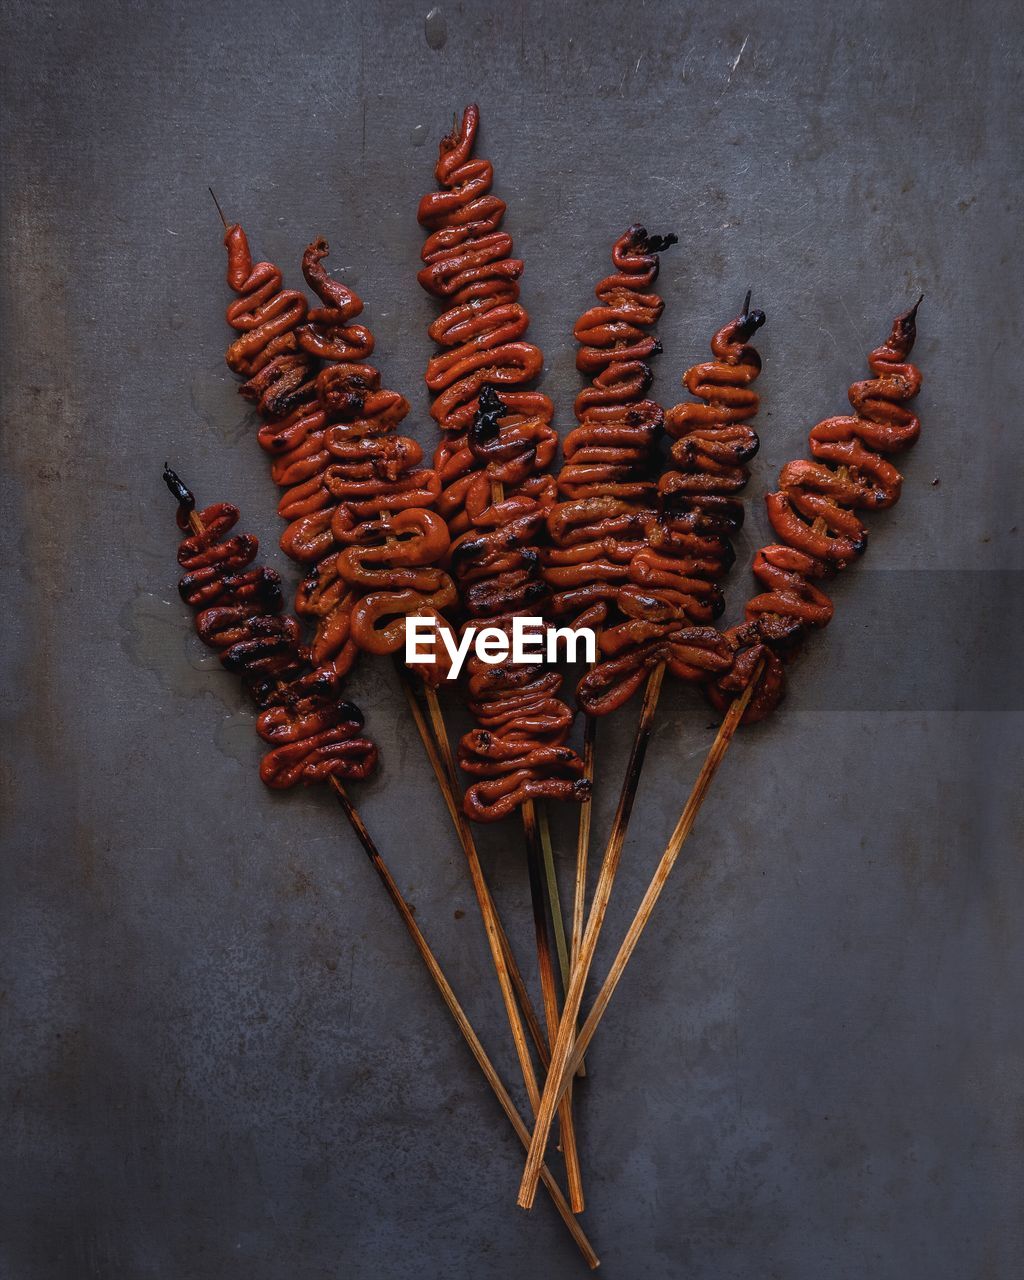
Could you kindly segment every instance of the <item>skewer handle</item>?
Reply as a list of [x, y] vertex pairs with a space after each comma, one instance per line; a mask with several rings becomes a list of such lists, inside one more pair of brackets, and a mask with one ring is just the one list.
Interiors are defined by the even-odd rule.
[[[577, 846], [570, 953], [570, 974], [577, 964], [585, 925], [586, 895], [592, 811], [592, 791], [581, 804], [578, 821]], [[586, 716], [584, 728], [584, 777], [593, 785], [595, 774], [596, 734], [596, 717]], [[587, 1074], [585, 1061], [581, 1060], [575, 1074], [582, 1078]]]
[[568, 989], [570, 966], [569, 954], [566, 936], [547, 810], [543, 803], [536, 807], [530, 801], [530, 807], [535, 809], [537, 826], [542, 853], [548, 904], [553, 927], [556, 950], [562, 982], [563, 993]]
[[496, 907], [487, 885], [468, 821], [457, 801], [457, 786], [454, 760], [436, 691], [424, 685], [428, 713], [438, 753], [452, 798], [450, 807], [467, 862], [485, 929], [515, 1048], [532, 1110], [535, 1114], [540, 1102], [540, 1092], [529, 1047], [519, 1013], [508, 965], [509, 945], [500, 924]]
[[[470, 858], [463, 836], [464, 828], [475, 858], [479, 861], [471, 831], [459, 806], [454, 782], [442, 758], [440, 749], [417, 697], [416, 687], [410, 671], [400, 659], [395, 660], [409, 707], [465, 855]], [[549, 1053], [543, 1030], [506, 934], [491, 900], [499, 938], [509, 976], [524, 1019], [543, 1066], [547, 1066]]]
[[582, 1058], [592, 1039], [670, 874], [681, 850], [692, 829], [701, 806], [756, 687], [762, 668], [759, 663], [752, 679], [739, 697], [733, 701], [719, 729], [647, 890], [582, 1028], [569, 1063], [569, 1082], [574, 1063]]
[[665, 669], [663, 663], [652, 671], [647, 683], [638, 724], [612, 830], [603, 860], [591, 910], [576, 965], [573, 970], [540, 1106], [517, 1201], [521, 1208], [531, 1208], [535, 1198], [539, 1172], [561, 1093], [564, 1089], [566, 1067], [571, 1056], [585, 986], [610, 898], [650, 736]]
[[[360, 814], [337, 779], [332, 779], [332, 785], [351, 825], [400, 915], [432, 978], [481, 1070], [524, 1148], [529, 1145], [529, 1132], [434, 955], [411, 911], [376, 847]], [[594, 1270], [599, 1264], [599, 1259], [550, 1171], [545, 1167], [541, 1176], [557, 1211], [567, 1227], [588, 1266]]]
[[[592, 798], [589, 794], [580, 805], [578, 829], [576, 867], [571, 937], [570, 968], [575, 967], [581, 946], [585, 920], [586, 886], [592, 810]], [[583, 757], [585, 778], [592, 783], [594, 779], [596, 736], [596, 717], [585, 716]]]
[[[547, 912], [536, 811], [533, 801], [527, 801], [522, 807], [522, 817], [525, 837], [540, 980], [549, 1040], [553, 1045], [559, 1026], [559, 1011], [548, 931]], [[558, 1113], [561, 1144], [566, 1166], [569, 1201], [574, 1212], [581, 1213], [585, 1207], [570, 1094], [566, 1091], [560, 1100]]]

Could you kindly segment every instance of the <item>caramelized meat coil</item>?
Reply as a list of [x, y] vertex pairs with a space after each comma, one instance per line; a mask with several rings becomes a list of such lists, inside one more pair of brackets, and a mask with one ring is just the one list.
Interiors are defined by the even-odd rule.
[[583, 312], [573, 330], [580, 345], [576, 360], [577, 370], [591, 378], [591, 385], [578, 394], [574, 407], [579, 426], [564, 440], [565, 461], [559, 476], [559, 492], [566, 498], [608, 497], [649, 500], [653, 489], [651, 474], [655, 438], [664, 417], [658, 404], [644, 398], [653, 377], [647, 360], [661, 351], [660, 341], [649, 331], [661, 316], [664, 304], [658, 293], [648, 292], [659, 274], [659, 253], [678, 241], [676, 235], [649, 235], [643, 226], [633, 224], [614, 244], [611, 254], [615, 272], [603, 278], [594, 290], [601, 305]]
[[[478, 821], [496, 821], [533, 799], [583, 799], [589, 791], [580, 756], [565, 744], [574, 718], [571, 709], [556, 696], [563, 680], [559, 674], [537, 666], [512, 663], [489, 664], [474, 656], [468, 660], [469, 707], [479, 727], [461, 738], [458, 755], [462, 769], [474, 779], [466, 793], [464, 805], [467, 816]], [[483, 622], [510, 635], [516, 616], [540, 616], [549, 592], [539, 573], [537, 539], [544, 525], [545, 506], [519, 489], [508, 501], [497, 498], [480, 513], [477, 525], [453, 540], [450, 567], [459, 587], [463, 609], [473, 623]], [[500, 439], [507, 427], [514, 434], [516, 415], [506, 416], [506, 407], [492, 387], [483, 386], [478, 413], [468, 436], [483, 459], [490, 441]]]
[[725, 634], [735, 654], [732, 669], [709, 684], [709, 693], [716, 706], [723, 709], [749, 682], [760, 661], [764, 671], [743, 719], [750, 723], [769, 715], [784, 695], [783, 661], [792, 656], [808, 630], [828, 625], [834, 605], [818, 583], [852, 564], [867, 548], [867, 531], [857, 512], [889, 508], [899, 499], [902, 477], [886, 456], [911, 446], [919, 436], [920, 421], [906, 405], [920, 390], [921, 373], [909, 360], [916, 336], [916, 315], [920, 301], [894, 321], [888, 340], [867, 356], [873, 378], [856, 382], [848, 389], [853, 414], [830, 417], [810, 430], [811, 459], [791, 462], [782, 467], [778, 489], [767, 496], [768, 517], [780, 541], [758, 550], [752, 571], [764, 590], [747, 603], [744, 623]]
[[185, 572], [179, 583], [179, 595], [196, 611], [195, 626], [201, 641], [218, 651], [223, 666], [238, 675], [258, 706], [268, 705], [280, 680], [289, 680], [305, 668], [298, 624], [293, 618], [281, 616], [282, 600], [279, 575], [267, 567], [253, 564], [258, 548], [257, 538], [247, 534], [228, 535], [239, 519], [238, 509], [221, 502], [198, 513], [204, 531], [187, 536], [179, 545], [178, 560]]
[[539, 348], [523, 340], [530, 318], [518, 300], [523, 261], [511, 257], [512, 237], [499, 229], [507, 206], [491, 192], [493, 168], [490, 162], [472, 155], [479, 122], [479, 108], [473, 104], [464, 111], [463, 120], [442, 140], [435, 175], [440, 188], [422, 197], [417, 220], [430, 231], [421, 253], [425, 266], [417, 276], [422, 287], [449, 307], [428, 329], [431, 338], [446, 350], [429, 362], [425, 381], [436, 397], [430, 413], [445, 432], [466, 432], [475, 417], [478, 395], [485, 382], [499, 388], [509, 412], [550, 422], [552, 414], [551, 400], [537, 391], [515, 390], [534, 379], [541, 371], [543, 358]]
[[266, 710], [258, 718], [257, 729], [262, 739], [273, 747], [261, 760], [260, 778], [268, 787], [283, 790], [300, 783], [307, 785], [333, 778], [363, 780], [373, 772], [378, 758], [377, 748], [371, 741], [358, 735], [364, 723], [362, 713], [354, 704], [340, 698], [302, 692], [300, 687], [293, 696]]
[[[447, 307], [427, 331], [443, 350], [429, 361], [425, 380], [434, 397], [430, 412], [444, 435], [433, 460], [442, 489], [438, 507], [454, 538], [474, 528], [496, 527], [509, 519], [555, 501], [555, 481], [544, 473], [557, 455], [558, 437], [551, 425], [553, 406], [548, 397], [525, 386], [542, 370], [541, 350], [524, 340], [529, 318], [518, 297], [523, 261], [511, 257], [513, 238], [499, 229], [507, 206], [491, 192], [492, 163], [472, 155], [479, 119], [478, 107], [469, 106], [460, 125], [442, 140], [435, 175], [440, 188], [422, 198], [418, 220], [430, 232], [421, 251], [425, 266], [417, 276], [422, 287]], [[508, 418], [501, 431], [486, 435], [473, 429], [480, 393], [486, 384], [500, 391]], [[501, 485], [506, 493], [501, 501], [492, 503], [492, 485]]]
[[[261, 391], [257, 403], [265, 421], [257, 439], [273, 459], [271, 475], [284, 492], [278, 510], [287, 523], [281, 548], [308, 570], [296, 596], [296, 612], [314, 621], [313, 661], [338, 678], [348, 672], [359, 649], [379, 654], [396, 653], [404, 644], [405, 618], [410, 615], [441, 617], [456, 601], [455, 585], [440, 565], [449, 548], [446, 522], [430, 510], [441, 492], [435, 470], [422, 467], [422, 448], [411, 438], [394, 433], [410, 409], [403, 396], [382, 388], [379, 370], [366, 362], [374, 347], [370, 331], [354, 322], [363, 309], [359, 297], [324, 269], [330, 246], [321, 237], [306, 248], [302, 264], [305, 280], [322, 305], [309, 310], [303, 296], [281, 288], [281, 272], [270, 263], [253, 264], [244, 231], [235, 224], [227, 229], [228, 280], [241, 297], [228, 308], [228, 320], [243, 334], [228, 350], [228, 364], [243, 376], [251, 369]], [[443, 663], [424, 667], [424, 674], [440, 680], [446, 668]], [[240, 389], [253, 399], [252, 378]]]
[[[658, 484], [666, 519], [680, 530], [709, 533], [716, 542], [716, 564], [706, 571], [708, 577], [718, 581], [728, 570], [735, 559], [730, 539], [743, 525], [744, 505], [734, 497], [749, 481], [747, 465], [759, 449], [759, 438], [749, 423], [758, 411], [759, 398], [752, 385], [761, 371], [761, 357], [748, 341], [766, 320], [762, 310], [751, 311], [749, 292], [741, 314], [716, 333], [710, 342], [714, 359], [689, 368], [682, 381], [695, 400], [678, 404], [665, 413], [665, 427], [674, 440], [670, 456], [676, 468], [665, 471]], [[695, 549], [703, 558], [704, 546]]]
[[[589, 792], [589, 784], [583, 777], [584, 764], [575, 751], [565, 745], [573, 720], [573, 712], [557, 695], [563, 679], [557, 672], [544, 670], [543, 666], [511, 663], [487, 664], [474, 656], [468, 661], [469, 687], [468, 706], [479, 726], [462, 737], [459, 746], [459, 765], [474, 780], [465, 793], [464, 809], [469, 817], [477, 821], [494, 821], [506, 816], [531, 799], [584, 799]], [[497, 627], [511, 637], [512, 614], [488, 619], [488, 625]]]
[[[529, 315], [519, 301], [520, 260], [511, 258], [512, 237], [499, 230], [506, 204], [491, 193], [493, 166], [472, 154], [479, 121], [479, 110], [473, 105], [442, 143], [435, 173], [440, 188], [422, 199], [418, 219], [428, 231], [419, 282], [447, 308], [428, 331], [443, 350], [428, 365], [426, 381], [434, 397], [431, 413], [443, 435], [434, 460], [441, 488], [438, 510], [447, 523], [452, 540], [449, 561], [466, 617], [510, 632], [516, 615], [539, 616], [549, 593], [541, 575], [538, 547], [546, 513], [558, 498], [554, 479], [546, 473], [558, 450], [551, 400], [527, 386], [543, 367], [540, 350], [524, 340]], [[572, 710], [556, 697], [561, 677], [538, 667], [487, 664], [474, 657], [468, 663], [470, 706], [479, 727], [464, 736], [459, 745], [459, 762], [473, 780], [463, 802], [467, 815], [480, 822], [500, 819], [530, 799], [585, 797], [582, 760], [565, 744], [573, 720]]]
[[580, 344], [576, 367], [592, 381], [576, 398], [575, 411], [579, 426], [564, 440], [564, 460], [558, 479], [559, 494], [564, 500], [548, 515], [547, 530], [552, 545], [542, 551], [544, 579], [552, 590], [550, 613], [555, 618], [572, 617], [572, 625], [600, 628], [617, 615], [621, 590], [630, 579], [630, 564], [646, 538], [656, 494], [656, 449], [663, 418], [661, 407], [645, 397], [653, 376], [647, 360], [661, 351], [660, 341], [649, 331], [662, 314], [663, 300], [650, 290], [660, 270], [658, 254], [676, 241], [676, 236], [650, 236], [642, 226], [633, 225], [615, 243], [611, 252], [615, 272], [601, 280], [595, 289], [600, 305], [583, 312], [573, 331]]
[[224, 240], [228, 255], [228, 284], [239, 297], [227, 309], [227, 322], [240, 334], [226, 352], [226, 361], [231, 370], [244, 379], [239, 393], [256, 404], [264, 418], [282, 418], [298, 405], [311, 398], [310, 377], [313, 362], [299, 344], [298, 331], [307, 313], [307, 303], [301, 292], [283, 289], [283, 276], [275, 264], [264, 262], [253, 265], [245, 233], [237, 223], [226, 227]]
[[279, 575], [267, 567], [252, 564], [258, 551], [258, 539], [245, 533], [228, 536], [240, 517], [237, 507], [218, 502], [196, 513], [194, 496], [168, 467], [163, 478], [178, 501], [178, 528], [191, 533], [179, 545], [178, 561], [186, 571], [178, 586], [182, 598], [196, 610], [195, 628], [202, 641], [218, 652], [225, 669], [237, 673], [260, 710], [256, 731], [272, 748], [261, 760], [260, 775], [265, 784], [277, 789], [329, 779], [364, 779], [374, 770], [378, 754], [374, 744], [359, 734], [364, 718], [354, 705], [340, 699], [336, 685], [310, 668], [308, 650], [302, 645], [298, 620], [283, 613]]
[[748, 341], [766, 319], [762, 311], [751, 311], [749, 293], [740, 315], [721, 328], [711, 340], [713, 359], [688, 368], [682, 382], [697, 400], [674, 406], [664, 414], [665, 427], [674, 440], [671, 452], [672, 467], [658, 481], [657, 511], [643, 516], [643, 535], [627, 564], [615, 604], [625, 620], [606, 627], [599, 640], [602, 658], [580, 681], [576, 695], [587, 713], [601, 716], [617, 709], [640, 688], [649, 671], [663, 662], [677, 678], [693, 683], [730, 672], [732, 647], [711, 624], [721, 615], [724, 604], [718, 584], [736, 559], [730, 540], [742, 525], [744, 510], [737, 495], [748, 480], [747, 464], [758, 450], [759, 439], [749, 424], [759, 405], [752, 384], [761, 370], [760, 356]]

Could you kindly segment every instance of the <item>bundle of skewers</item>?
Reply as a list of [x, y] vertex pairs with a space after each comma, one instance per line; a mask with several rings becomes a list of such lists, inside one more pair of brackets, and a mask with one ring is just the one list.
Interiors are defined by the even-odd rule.
[[[539, 1105], [540, 1086], [527, 1031], [546, 1068], [549, 1048], [486, 881], [468, 818], [486, 816], [460, 801], [456, 767], [436, 688], [448, 669], [442, 660], [407, 669], [404, 662], [406, 619], [427, 616], [442, 629], [468, 594], [459, 594], [448, 571], [469, 560], [459, 513], [455, 513], [443, 445], [432, 467], [421, 466], [424, 451], [412, 438], [394, 434], [410, 407], [404, 396], [381, 388], [381, 373], [367, 362], [374, 345], [369, 329], [351, 322], [362, 312], [362, 301], [322, 268], [330, 249], [322, 237], [308, 246], [301, 262], [305, 281], [323, 305], [311, 308], [302, 292], [284, 288], [281, 270], [270, 262], [253, 263], [245, 231], [222, 216], [228, 259], [228, 282], [237, 297], [227, 308], [227, 321], [239, 335], [226, 351], [227, 364], [242, 380], [239, 392], [256, 406], [261, 421], [257, 441], [272, 458], [272, 477], [285, 490], [277, 511], [288, 522], [280, 545], [306, 571], [295, 596], [295, 612], [315, 625], [310, 650], [319, 678], [332, 684], [346, 677], [360, 653], [395, 656], [413, 717], [467, 861], [513, 1041], [532, 1109]], [[558, 1019], [542, 895], [534, 892], [538, 955], [549, 1038], [554, 1038]], [[571, 1123], [566, 1112], [565, 1150], [573, 1210], [583, 1209]], [[504, 579], [490, 583], [488, 616], [493, 622], [508, 584]], [[573, 719], [568, 708], [559, 703], [558, 726], [547, 738], [566, 738]], [[495, 718], [508, 719], [509, 699], [497, 707], [492, 697], [488, 722], [496, 738]], [[498, 474], [510, 479], [514, 471], [505, 461]], [[549, 452], [553, 457], [558, 439], [551, 433]], [[515, 724], [504, 739], [516, 742]], [[435, 641], [435, 659], [446, 650]], [[416, 694], [422, 682], [423, 706]]]
[[[665, 410], [649, 397], [663, 299], [654, 290], [661, 257], [677, 240], [632, 225], [613, 243], [612, 268], [574, 328], [579, 372], [589, 380], [575, 400], [576, 425], [559, 448], [552, 401], [535, 387], [544, 356], [526, 337], [529, 316], [519, 297], [524, 262], [514, 257], [490, 162], [475, 155], [480, 113], [471, 105], [440, 144], [435, 188], [421, 200], [418, 217], [427, 233], [418, 280], [443, 308], [428, 330], [436, 347], [424, 375], [439, 436], [429, 465], [422, 444], [397, 430], [411, 409], [403, 395], [383, 388], [358, 295], [327, 273], [327, 240], [313, 239], [300, 260], [308, 293], [287, 287], [277, 264], [253, 261], [245, 231], [221, 215], [228, 261], [230, 343], [226, 358], [259, 419], [257, 438], [281, 489], [282, 548], [302, 571], [288, 614], [280, 576], [256, 563], [257, 539], [233, 532], [240, 513], [227, 502], [197, 510], [191, 491], [169, 467], [163, 476], [177, 504], [181, 597], [195, 609], [197, 634], [241, 680], [256, 706], [263, 783], [279, 790], [321, 782], [331, 787], [490, 1087], [528, 1154], [517, 1201], [530, 1208], [541, 1181], [589, 1266], [598, 1261], [576, 1217], [584, 1206], [572, 1087], [602, 1017], [645, 928], [737, 728], [767, 717], [784, 697], [786, 670], [809, 631], [829, 624], [833, 607], [821, 584], [861, 556], [868, 540], [860, 513], [894, 504], [902, 478], [887, 457], [915, 442], [920, 424], [907, 405], [921, 385], [911, 362], [917, 305], [896, 320], [887, 341], [867, 357], [872, 376], [850, 387], [852, 413], [826, 419], [810, 432], [811, 459], [787, 463], [766, 505], [777, 542], [758, 550], [751, 568], [760, 587], [739, 624], [721, 629], [724, 579], [735, 559], [732, 542], [744, 519], [742, 494], [759, 444], [753, 425], [761, 360], [751, 341], [766, 318], [750, 301], [711, 338], [711, 357], [683, 374], [690, 399]], [[524, 1119], [470, 1024], [346, 787], [371, 775], [379, 754], [343, 687], [360, 654], [393, 658], [414, 722], [467, 864], [529, 1107]], [[639, 907], [588, 1009], [584, 1007], [666, 674], [703, 689], [723, 718]], [[460, 631], [482, 623], [509, 637], [521, 619], [597, 633], [597, 654], [577, 681], [575, 709], [564, 696], [562, 672], [544, 661], [469, 659], [464, 684], [473, 725], [453, 750], [439, 696]], [[505, 821], [521, 830], [532, 901], [541, 1022], [487, 883], [471, 825]], [[592, 894], [588, 882], [598, 723], [643, 692], [617, 808]], [[579, 805], [570, 925], [566, 929], [545, 805], [554, 799]], [[433, 662], [405, 661], [408, 620], [429, 619], [435, 631]], [[566, 1192], [546, 1163], [556, 1118]]]

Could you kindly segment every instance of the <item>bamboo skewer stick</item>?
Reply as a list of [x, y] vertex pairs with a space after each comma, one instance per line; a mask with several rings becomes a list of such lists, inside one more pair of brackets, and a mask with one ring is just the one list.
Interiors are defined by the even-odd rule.
[[[563, 915], [546, 806], [541, 805], [538, 810], [538, 822], [548, 894], [549, 911], [554, 925], [556, 946], [562, 982], [563, 999], [568, 990], [571, 971], [571, 965], [566, 940]], [[577, 1074], [585, 1076], [585, 1069], [582, 1063]], [[589, 805], [589, 797], [583, 803]]]
[[[362, 819], [339, 780], [332, 778], [331, 782], [344, 812], [403, 921], [433, 980], [475, 1059], [524, 1148], [529, 1146], [529, 1132], [441, 968], [403, 896], [375, 845]], [[551, 1172], [544, 1166], [540, 1177], [554, 1204], [589, 1267], [594, 1270], [599, 1264], [599, 1260]]]
[[563, 994], [568, 988], [570, 964], [552, 843], [546, 806], [542, 804], [536, 809], [538, 827], [543, 858], [546, 885], [561, 977]]
[[[581, 803], [579, 815], [571, 939], [570, 966], [575, 969], [581, 945], [585, 921], [587, 876], [592, 808], [592, 799], [590, 795]], [[584, 730], [584, 749], [583, 754], [585, 777], [593, 784], [595, 771], [596, 717], [586, 716]]]
[[[522, 808], [523, 827], [526, 838], [527, 856], [541, 988], [549, 1041], [553, 1045], [559, 1026], [559, 1008], [549, 939], [540, 843], [534, 801], [527, 801]], [[560, 1102], [558, 1114], [561, 1145], [566, 1167], [568, 1198], [574, 1212], [581, 1213], [585, 1207], [570, 1095], [566, 1093]]]
[[[549, 827], [546, 812], [542, 806], [540, 812], [540, 828], [546, 875], [548, 883], [550, 912], [554, 928], [563, 983], [563, 992], [568, 989], [569, 971], [565, 934]], [[491, 502], [496, 505], [504, 501], [505, 493], [504, 482], [492, 480], [490, 484]], [[549, 1066], [546, 1054], [542, 1052], [543, 1066]]]
[[[453, 782], [446, 769], [437, 744], [417, 696], [417, 687], [411, 673], [399, 656], [395, 663], [409, 707], [439, 787], [462, 847], [462, 821]], [[549, 1051], [544, 1034], [521, 973], [495, 907], [494, 916], [509, 975], [525, 1021], [542, 1063], [546, 1067], [549, 1060]], [[473, 844], [471, 829], [468, 837]]]
[[[552, 847], [546, 811], [542, 805], [540, 812], [540, 828], [546, 875], [548, 884], [551, 916], [554, 928], [563, 982], [563, 990], [567, 989], [568, 979], [567, 949]], [[491, 502], [496, 505], [502, 503], [505, 497], [505, 490], [503, 481], [492, 480], [490, 484]], [[533, 810], [533, 804], [530, 800], [523, 808], [525, 828], [525, 816], [527, 805]]]
[[716, 772], [721, 764], [759, 680], [762, 669], [759, 665], [746, 689], [734, 700], [722, 722], [648, 888], [581, 1030], [570, 1064], [585, 1051], [593, 1036], [627, 964], [652, 913], [662, 889], [689, 834]]
[[[574, 1069], [587, 1050], [629, 960], [650, 917], [681, 850], [694, 825], [697, 815], [755, 689], [762, 670], [760, 663], [743, 693], [731, 704], [711, 746], [670, 839], [639, 907], [574, 1045], [559, 1080], [550, 1071], [545, 1091], [550, 1088], [556, 1099], [571, 1086]], [[529, 1208], [533, 1203], [523, 1204], [523, 1197], [528, 1191], [527, 1176], [524, 1172], [519, 1205]]]
[[476, 895], [523, 1077], [532, 1110], [535, 1115], [539, 1104], [540, 1093], [532, 1059], [519, 1013], [508, 963], [509, 946], [498, 918], [497, 911], [485, 879], [468, 820], [457, 802], [457, 784], [454, 761], [436, 691], [425, 685], [427, 708], [434, 739], [452, 796], [451, 811], [469, 868], [474, 891]]
[[[457, 801], [455, 764], [436, 691], [424, 685], [433, 737], [446, 778], [451, 799], [450, 809], [466, 855], [484, 922], [532, 1112], [536, 1115], [540, 1102], [540, 1089], [516, 1005], [508, 961], [509, 947], [486, 882], [468, 821]], [[574, 1212], [582, 1212], [584, 1205], [571, 1111], [571, 1101], [562, 1106], [560, 1120], [567, 1174], [570, 1203]], [[545, 926], [543, 955], [538, 932], [538, 957], [549, 1035], [553, 1041], [558, 1021], [557, 1001]], [[549, 1061], [548, 1048], [541, 1035], [542, 1065], [547, 1066]], [[552, 1027], [549, 997], [555, 1000]], [[543, 888], [539, 907], [543, 911]], [[537, 906], [535, 899], [535, 923]]]
[[[436, 755], [426, 746], [432, 763], [436, 759], [446, 783], [442, 789], [465, 852], [485, 925], [532, 1111], [536, 1115], [540, 1100], [540, 1090], [514, 998], [510, 970], [514, 967], [508, 942], [500, 923], [495, 905], [487, 887], [469, 824], [457, 800], [455, 764], [436, 691], [424, 684]], [[557, 1031], [559, 1015], [544, 914], [544, 893], [542, 880], [539, 895], [533, 891], [535, 924], [542, 992], [551, 1041]], [[583, 1212], [584, 1202], [570, 1101], [566, 1100], [560, 1111], [560, 1123], [570, 1203], [574, 1212]], [[537, 1040], [543, 1067], [549, 1064], [549, 1050], [538, 1027]], [[534, 887], [533, 848], [527, 831], [532, 891]], [[404, 681], [410, 695], [410, 707], [415, 703], [410, 679]], [[416, 702], [414, 716], [419, 727], [423, 717]], [[536, 821], [531, 803], [530, 809], [535, 833]], [[524, 828], [526, 824], [526, 811], [524, 807]]]
[[[369, 857], [388, 894], [403, 920], [428, 970], [484, 1076], [525, 1149], [529, 1146], [529, 1132], [441, 968], [398, 887], [370, 835], [364, 821], [338, 778], [331, 777], [330, 782], [353, 830]], [[540, 1176], [553, 1202], [589, 1267], [594, 1270], [600, 1262], [554, 1177], [545, 1165]], [[189, 527], [196, 536], [203, 535], [205, 527], [198, 514], [192, 509], [188, 516]]]
[[665, 669], [660, 663], [648, 678], [639, 719], [612, 829], [602, 864], [591, 909], [563, 1008], [561, 1024], [552, 1052], [549, 1070], [518, 1200], [521, 1207], [530, 1208], [535, 1197], [537, 1176], [536, 1171], [543, 1156], [558, 1103], [552, 1086], [561, 1083], [571, 1054], [584, 991], [620, 860], [626, 832], [650, 736]]
[[[425, 680], [423, 684], [435, 737], [424, 731], [424, 722], [414, 696], [407, 697], [425, 749], [470, 867], [470, 873], [488, 940], [514, 1043], [533, 1112], [537, 1109], [539, 1093], [529, 1049], [519, 1016], [519, 1004], [528, 1012], [528, 1019], [542, 1058], [546, 1058], [544, 1037], [486, 882], [470, 831], [457, 801], [457, 782], [446, 728], [436, 692]], [[390, 547], [395, 541], [385, 523], [385, 541]], [[402, 674], [407, 670], [400, 654], [396, 654], [396, 662]], [[403, 677], [403, 686], [409, 691], [412, 683]], [[438, 768], [439, 758], [447, 766], [443, 771]]]
[[[538, 963], [546, 1017], [552, 1042], [557, 1029], [559, 1015], [546, 928], [543, 917], [544, 907], [543, 882], [539, 893], [533, 892], [535, 927], [537, 934]], [[583, 1212], [584, 1204], [579, 1164], [571, 1113], [571, 1100], [566, 1100], [560, 1110], [560, 1125], [570, 1203], [574, 1212]], [[500, 929], [496, 910], [484, 883], [482, 870], [469, 825], [453, 793], [457, 826], [464, 839], [475, 888], [479, 880], [486, 896], [487, 908], [478, 895], [490, 941], [493, 925]], [[515, 1006], [509, 1002], [508, 989], [499, 970], [499, 977], [527, 1090], [534, 1116], [539, 1108], [540, 1091], [521, 1026], [515, 1016]], [[427, 708], [451, 787], [455, 787], [455, 765], [435, 691], [427, 687]], [[548, 1046], [543, 1044], [542, 1065], [547, 1066], [549, 1061]], [[534, 861], [531, 857], [531, 889], [534, 889]], [[534, 849], [528, 838], [528, 852]], [[498, 963], [493, 945], [496, 969]], [[538, 923], [538, 910], [542, 913]]]
[[[544, 919], [544, 897], [537, 854], [537, 831], [535, 806], [531, 800], [522, 805], [522, 817], [526, 841], [534, 916], [538, 964], [550, 1046], [553, 1053], [559, 1025], [559, 1009], [555, 990], [546, 923]], [[575, 1212], [583, 1212], [584, 1201], [572, 1113], [572, 1100], [569, 1096], [559, 1107], [559, 1127], [565, 1161], [570, 1204]], [[496, 505], [504, 501], [505, 491], [503, 482], [493, 479], [490, 484], [491, 502]], [[552, 860], [551, 874], [555, 890], [550, 902], [551, 915], [562, 915], [558, 906], [557, 883]], [[445, 737], [449, 770], [454, 782], [456, 769]], [[535, 1085], [536, 1101], [530, 1096], [535, 1118], [540, 1106], [540, 1092]], [[543, 1064], [550, 1069], [550, 1060]]]
[[[585, 925], [586, 894], [592, 809], [592, 791], [581, 805], [578, 822], [577, 843], [572, 926], [570, 972], [574, 970], [578, 962]], [[595, 775], [596, 739], [596, 717], [585, 715], [583, 760], [585, 777], [593, 786]], [[586, 1063], [581, 1059], [575, 1074], [581, 1077], [586, 1077]]]

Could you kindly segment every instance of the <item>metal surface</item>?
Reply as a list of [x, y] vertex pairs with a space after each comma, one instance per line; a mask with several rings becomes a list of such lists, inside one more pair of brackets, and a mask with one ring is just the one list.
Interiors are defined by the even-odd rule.
[[[981, 590], [1020, 566], [1020, 34], [1009, 4], [679, 5], [445, 3], [428, 26], [423, 4], [5, 4], [4, 299], [5, 742], [3, 1247], [3, 1280], [479, 1277], [565, 1278], [581, 1265], [548, 1204], [526, 1217], [513, 1207], [522, 1153], [449, 1022], [398, 921], [328, 794], [270, 795], [258, 783], [252, 722], [232, 681], [202, 657], [174, 588], [176, 536], [159, 468], [169, 458], [205, 500], [231, 498], [278, 568], [276, 494], [223, 358], [223, 253], [207, 183], [264, 254], [292, 265], [318, 231], [364, 299], [386, 381], [414, 399], [413, 434], [433, 440], [421, 379], [433, 306], [414, 281], [421, 239], [414, 212], [453, 110], [478, 99], [510, 230], [528, 267], [523, 290], [564, 430], [578, 383], [570, 334], [617, 233], [634, 218], [681, 235], [660, 277], [667, 305], [654, 393], [665, 402], [749, 285], [764, 309], [761, 439], [730, 613], [750, 594], [749, 554], [767, 531], [759, 495], [821, 416], [837, 410], [893, 315], [921, 291], [922, 441], [907, 458], [903, 501], [873, 520], [869, 557], [837, 586], [837, 619], [794, 670], [790, 699], [767, 726], [740, 735], [596, 1042], [578, 1095], [588, 1228], [611, 1278], [993, 1280], [1020, 1274], [1024, 1055], [1021, 1025], [1020, 710], [949, 695], [959, 673], [1009, 627], [1014, 598]], [[357, 800], [490, 1051], [511, 1083], [514, 1064], [466, 875], [390, 668], [365, 662], [352, 683], [385, 759]], [[606, 969], [711, 736], [697, 695], [668, 688], [598, 968]], [[525, 963], [530, 951], [529, 897], [517, 830], [505, 826], [482, 837], [495, 892]], [[631, 727], [631, 714], [599, 730], [595, 851], [609, 819]], [[554, 822], [568, 887], [572, 816]]]

